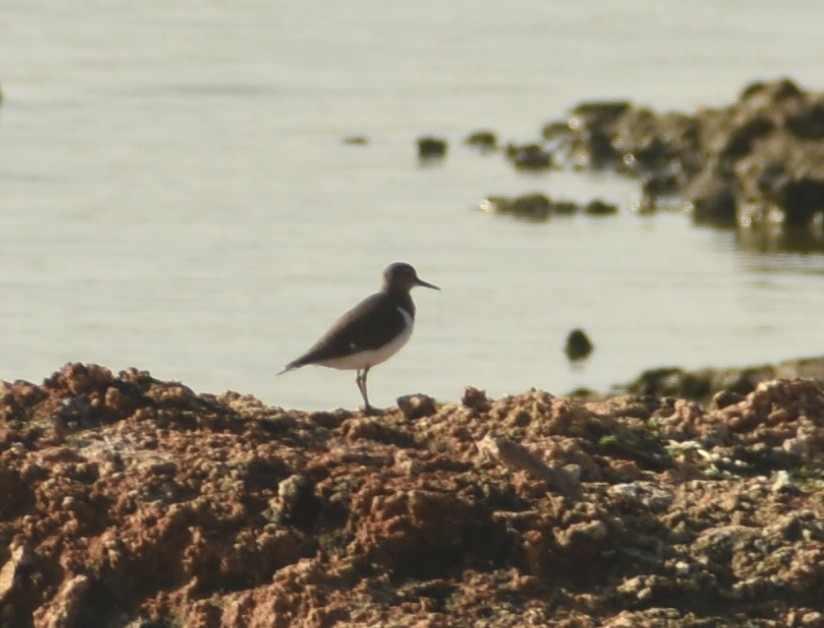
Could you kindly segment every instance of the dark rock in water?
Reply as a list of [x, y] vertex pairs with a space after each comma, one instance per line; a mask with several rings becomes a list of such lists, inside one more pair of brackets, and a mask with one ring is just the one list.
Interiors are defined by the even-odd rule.
[[487, 130], [480, 130], [472, 133], [465, 138], [464, 143], [468, 145], [476, 147], [485, 152], [492, 151], [497, 148], [497, 137], [494, 132]]
[[592, 353], [594, 347], [591, 341], [585, 332], [580, 329], [574, 329], [568, 336], [566, 342], [564, 351], [569, 359], [574, 361], [586, 358]]
[[[738, 242], [753, 247], [763, 240], [765, 249], [824, 250], [824, 92], [806, 92], [789, 79], [753, 83], [743, 90], [737, 102], [725, 107], [699, 109], [694, 112], [659, 112], [624, 101], [585, 102], [572, 109], [567, 119], [545, 123], [538, 141], [507, 145], [505, 155], [518, 170], [543, 171], [561, 164], [588, 170], [607, 169], [636, 179], [641, 183], [640, 200], [632, 204], [638, 213], [649, 213], [661, 209], [690, 207], [694, 222], [739, 230]], [[552, 214], [571, 213], [578, 207], [527, 195], [523, 198], [489, 197], [480, 204], [483, 210], [542, 221]], [[463, 141], [486, 150], [498, 146], [494, 132], [479, 129]], [[443, 156], [446, 150], [445, 142], [436, 138], [421, 138], [419, 148], [421, 156]], [[583, 209], [589, 215], [615, 214], [617, 206], [595, 201]]]
[[579, 212], [580, 208], [578, 204], [573, 201], [565, 200], [554, 200], [551, 207], [553, 214], [569, 216]]
[[447, 141], [441, 138], [433, 136], [422, 136], [417, 141], [419, 158], [424, 159], [443, 158], [447, 153], [448, 145]]
[[[618, 166], [622, 156], [613, 144], [611, 134], [607, 129], [614, 121], [631, 109], [632, 105], [629, 101], [595, 101], [581, 103], [572, 110], [566, 124], [575, 134], [569, 144], [570, 152], [574, 165], [587, 169], [598, 169]], [[555, 125], [546, 125], [545, 130], [553, 129]]]
[[369, 143], [369, 139], [364, 135], [351, 135], [343, 138], [343, 143], [351, 145], [365, 145]]
[[[607, 169], [639, 179], [643, 184], [644, 208], [659, 206], [659, 197], [680, 197], [693, 208], [695, 222], [725, 227], [745, 226], [747, 216], [738, 216], [745, 204], [769, 206], [771, 215], [781, 216], [785, 227], [806, 227], [824, 207], [824, 92], [804, 91], [788, 78], [774, 81], [754, 83], [744, 89], [737, 102], [725, 107], [700, 109], [694, 112], [656, 112], [627, 101], [585, 102], [574, 108], [567, 119], [547, 123], [542, 130], [543, 140], [551, 145], [551, 152], [542, 144], [531, 145], [535, 155], [540, 155], [539, 149], [551, 153], [554, 161], [567, 161], [575, 167], [590, 170]], [[776, 222], [750, 221], [749, 228], [775, 228]], [[824, 243], [813, 240], [810, 247], [821, 249]], [[665, 199], [662, 206], [674, 205]]]
[[589, 101], [581, 103], [574, 108], [571, 112], [568, 124], [569, 127], [574, 129], [593, 128], [602, 126], [610, 123], [631, 109], [634, 105], [629, 101], [622, 100], [618, 101]]
[[734, 185], [724, 178], [720, 178], [709, 174], [697, 180], [688, 192], [688, 196], [692, 209], [693, 220], [697, 223], [710, 224], [721, 226], [733, 226], [736, 221], [736, 195]]
[[550, 201], [545, 195], [538, 193], [520, 196], [515, 198], [512, 204], [512, 212], [519, 217], [540, 220], [544, 220], [548, 218], [550, 214], [552, 206]]
[[637, 378], [628, 384], [619, 388], [638, 395], [647, 395], [655, 397], [681, 397], [708, 404], [713, 399], [717, 399], [716, 404], [719, 408], [734, 402], [732, 395], [742, 396], [751, 393], [763, 382], [776, 378], [786, 378], [805, 377], [824, 384], [824, 358], [805, 358], [783, 362], [773, 365], [760, 365], [737, 368], [705, 368], [690, 371], [675, 367], [667, 367], [646, 370]]
[[679, 191], [680, 187], [678, 176], [674, 172], [658, 171], [650, 174], [644, 178], [642, 189], [642, 193], [649, 196], [659, 196], [674, 195]]
[[509, 159], [515, 166], [516, 168], [528, 170], [539, 170], [551, 168], [553, 164], [552, 154], [540, 144], [526, 144], [522, 145], [509, 145], [506, 152]]
[[541, 193], [531, 193], [515, 197], [498, 196], [492, 195], [486, 197], [479, 203], [478, 208], [488, 213], [509, 214], [522, 219], [536, 221], [548, 220], [553, 215], [571, 215], [576, 213], [581, 209], [575, 202], [564, 200], [553, 200]]
[[604, 201], [599, 199], [596, 199], [591, 201], [584, 206], [584, 211], [587, 215], [596, 216], [612, 215], [618, 213], [618, 209], [616, 205]]
[[549, 142], [566, 139], [574, 135], [574, 131], [570, 127], [569, 123], [564, 121], [555, 121], [545, 124], [542, 130], [542, 137]]
[[572, 214], [578, 211], [578, 206], [572, 201], [554, 201], [542, 193], [530, 193], [515, 197], [495, 196], [487, 196], [479, 204], [479, 209], [486, 212], [501, 214], [510, 214], [521, 219], [535, 221], [541, 221], [548, 220], [552, 214]]
[[550, 216], [552, 205], [548, 197], [540, 193], [533, 193], [516, 197], [488, 196], [479, 203], [479, 208], [483, 211], [502, 214], [511, 214], [519, 218], [538, 221], [547, 220]]
[[615, 149], [608, 134], [599, 129], [590, 129], [580, 134], [575, 151], [573, 153], [572, 160], [576, 167], [595, 170], [611, 167], [617, 167], [621, 162], [620, 154]]
[[757, 115], [752, 118], [746, 118], [740, 123], [729, 130], [720, 153], [721, 159], [734, 161], [746, 155], [752, 151], [756, 142], [776, 129], [775, 124], [765, 116]]
[[778, 192], [778, 202], [784, 209], [786, 213], [785, 224], [792, 226], [806, 226], [814, 214], [824, 209], [824, 171], [814, 176], [798, 178], [788, 181]]
[[677, 367], [665, 367], [646, 370], [635, 380], [626, 386], [627, 390], [634, 394], [645, 396], [664, 397], [682, 396], [691, 399], [704, 399], [710, 394], [711, 390], [709, 379], [709, 373], [705, 371], [689, 372]]

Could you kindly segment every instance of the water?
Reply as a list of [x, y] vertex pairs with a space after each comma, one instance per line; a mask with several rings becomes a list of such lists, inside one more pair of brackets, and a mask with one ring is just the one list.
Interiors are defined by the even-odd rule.
[[[210, 393], [232, 388], [287, 407], [320, 408], [359, 404], [353, 374], [310, 367], [275, 379], [280, 366], [309, 346], [337, 315], [378, 286], [381, 270], [393, 260], [409, 261], [443, 292], [417, 290], [418, 324], [408, 348], [369, 375], [372, 402], [385, 406], [402, 393], [423, 391], [453, 402], [469, 384], [499, 395], [537, 386], [561, 394], [581, 385], [604, 389], [649, 367], [747, 364], [821, 353], [824, 257], [810, 254], [762, 254], [738, 248], [733, 233], [692, 227], [681, 213], [639, 217], [628, 211], [639, 190], [623, 179], [557, 172], [535, 175], [514, 172], [499, 155], [480, 156], [458, 144], [469, 131], [489, 126], [505, 140], [536, 138], [540, 126], [583, 99], [626, 97], [663, 109], [727, 104], [750, 81], [788, 75], [804, 86], [820, 90], [821, 4], [806, 0], [787, 8], [771, 2], [538, 2], [319, 2], [91, 2], [5, 0], [0, 19], [0, 238], [0, 378], [40, 380], [68, 361], [100, 362], [115, 370], [133, 365]], [[474, 206], [486, 194], [519, 194], [532, 191], [583, 201], [599, 196], [622, 206], [615, 218], [557, 218], [545, 224], [529, 224], [478, 212]], [[453, 142], [448, 159], [436, 166], [418, 165], [413, 141], [423, 132], [438, 132]], [[597, 346], [591, 361], [570, 367], [561, 350], [568, 331], [583, 326]], [[352, 147], [340, 141], [350, 134], [366, 134], [370, 144]]]

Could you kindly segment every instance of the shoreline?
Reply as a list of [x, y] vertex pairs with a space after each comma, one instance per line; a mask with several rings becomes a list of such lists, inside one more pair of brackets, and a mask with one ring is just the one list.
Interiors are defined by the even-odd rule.
[[422, 394], [402, 398], [400, 406], [369, 417], [358, 411], [300, 412], [274, 407], [238, 393], [196, 394], [179, 382], [162, 382], [135, 368], [115, 374], [97, 365], [69, 364], [39, 385], [23, 382], [4, 384], [0, 401], [0, 533], [5, 542], [0, 571], [0, 607], [11, 625], [196, 625], [200, 626], [457, 625], [514, 626], [525, 622], [561, 625], [702, 625], [817, 626], [824, 620], [819, 603], [824, 574], [824, 390], [811, 380], [772, 380], [722, 407], [704, 408], [687, 399], [626, 395], [591, 402], [536, 390], [495, 399], [469, 386], [458, 403], [440, 404]]

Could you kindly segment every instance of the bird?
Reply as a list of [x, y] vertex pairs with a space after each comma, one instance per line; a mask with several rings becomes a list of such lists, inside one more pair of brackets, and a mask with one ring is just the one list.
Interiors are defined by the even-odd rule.
[[440, 288], [419, 278], [413, 266], [403, 262], [391, 263], [384, 271], [381, 290], [365, 299], [340, 317], [324, 335], [302, 355], [288, 363], [278, 375], [307, 365], [319, 365], [332, 368], [357, 371], [356, 383], [364, 401], [364, 411], [371, 415], [375, 410], [370, 404], [367, 391], [367, 376], [371, 368], [387, 360], [401, 349], [410, 338], [414, 326], [415, 308], [410, 292], [416, 286], [439, 290]]

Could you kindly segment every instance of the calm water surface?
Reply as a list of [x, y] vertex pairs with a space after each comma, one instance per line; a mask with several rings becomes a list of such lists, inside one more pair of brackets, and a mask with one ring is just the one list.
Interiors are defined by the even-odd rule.
[[[40, 380], [68, 361], [100, 362], [116, 370], [133, 365], [204, 391], [238, 390], [287, 407], [353, 406], [360, 401], [351, 373], [310, 368], [274, 378], [283, 364], [309, 346], [338, 314], [378, 287], [381, 271], [390, 261], [407, 260], [443, 292], [417, 290], [418, 326], [409, 347], [370, 375], [373, 402], [386, 405], [401, 393], [424, 391], [446, 401], [458, 399], [465, 384], [499, 395], [537, 386], [561, 394], [581, 385], [604, 389], [654, 365], [734, 365], [823, 353], [824, 259], [816, 254], [762, 254], [737, 248], [733, 233], [691, 227], [682, 213], [636, 216], [628, 208], [639, 192], [630, 181], [558, 172], [536, 176], [513, 172], [498, 155], [481, 156], [459, 145], [460, 138], [479, 127], [494, 128], [504, 140], [536, 138], [541, 125], [583, 99], [629, 97], [656, 107], [686, 109], [728, 103], [749, 81], [789, 75], [806, 87], [820, 90], [824, 8], [817, 2], [689, 2], [478, 3], [284, 2], [74, 2], [6, 0], [0, 19], [0, 236], [0, 378]], [[535, 225], [479, 213], [474, 207], [484, 195], [534, 192], [582, 201], [598, 197], [620, 204], [619, 216], [603, 218], [570, 217]], [[442, 164], [424, 167], [415, 161], [414, 139], [423, 132], [438, 132], [453, 142]], [[561, 351], [567, 332], [580, 325], [596, 342], [596, 354], [585, 365], [570, 367]], [[367, 146], [345, 146], [340, 139], [355, 133], [370, 137]]]

